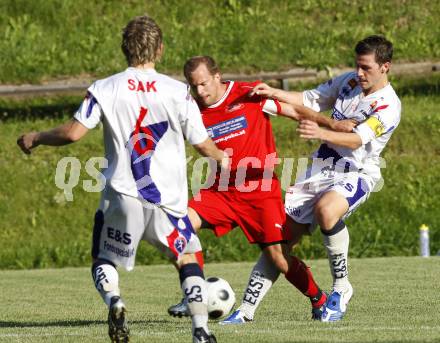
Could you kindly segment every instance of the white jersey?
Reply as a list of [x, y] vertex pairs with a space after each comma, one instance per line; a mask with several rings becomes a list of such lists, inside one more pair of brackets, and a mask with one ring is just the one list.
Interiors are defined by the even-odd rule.
[[381, 177], [380, 170], [380, 154], [400, 121], [401, 111], [401, 102], [390, 84], [368, 96], [364, 96], [355, 72], [349, 72], [330, 80], [314, 89], [303, 92], [303, 101], [304, 105], [318, 112], [325, 111], [332, 108], [332, 118], [338, 120], [353, 119], [360, 123], [353, 131], [361, 137], [362, 146], [354, 150], [326, 142], [315, 152], [313, 157], [325, 159], [332, 158], [334, 163], [343, 169], [357, 170], [372, 177], [376, 183]]
[[193, 145], [206, 141], [208, 135], [202, 121], [200, 112], [186, 85], [152, 69], [144, 70], [129, 67], [125, 71], [96, 82], [90, 86], [86, 97], [74, 118], [91, 130], [102, 120], [104, 133], [105, 156], [108, 161], [108, 168], [103, 171], [107, 184], [116, 191], [155, 204], [174, 216], [179, 217], [186, 215], [188, 195], [184, 137]]

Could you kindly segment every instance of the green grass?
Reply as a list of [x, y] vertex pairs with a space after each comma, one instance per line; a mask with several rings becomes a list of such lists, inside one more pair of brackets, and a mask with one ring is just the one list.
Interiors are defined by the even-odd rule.
[[[82, 182], [91, 178], [84, 172], [85, 161], [94, 156], [102, 156], [102, 131], [98, 129], [90, 131], [86, 137], [78, 143], [60, 148], [40, 147], [30, 156], [22, 154], [15, 143], [18, 136], [25, 131], [46, 129], [64, 121], [77, 107], [81, 100], [77, 97], [64, 97], [55, 99], [32, 99], [21, 102], [0, 101], [0, 113], [3, 117], [0, 127], [2, 142], [0, 146], [0, 241], [4, 242], [0, 251], [0, 268], [40, 268], [68, 266], [83, 266], [89, 263], [93, 216], [99, 200], [99, 193], [86, 193], [82, 188]], [[350, 253], [356, 257], [418, 255], [418, 227], [424, 223], [430, 226], [431, 250], [434, 255], [440, 248], [440, 220], [437, 209], [440, 202], [440, 185], [436, 177], [440, 174], [440, 143], [436, 138], [440, 131], [440, 120], [438, 91], [440, 82], [438, 77], [422, 82], [418, 80], [398, 80], [398, 91], [402, 93], [403, 111], [402, 121], [384, 153], [387, 165], [382, 171], [385, 182], [383, 190], [374, 194], [348, 221], [351, 237]], [[248, 244], [243, 234], [238, 229], [218, 240], [208, 230], [201, 233], [205, 254], [208, 261], [252, 261], [259, 255], [259, 249]], [[301, 141], [295, 132], [296, 124], [288, 122], [283, 118], [274, 118], [273, 125], [280, 157], [307, 157], [317, 144]], [[76, 157], [83, 163], [79, 185], [73, 189], [73, 202], [65, 201], [62, 191], [55, 186], [56, 167], [59, 160], [66, 156]], [[306, 237], [296, 251], [299, 256], [313, 258], [325, 256], [320, 235], [317, 233], [310, 237]], [[142, 264], [164, 263], [165, 259], [151, 248], [144, 246], [138, 251], [138, 262]], [[195, 154], [190, 147], [187, 152]]]
[[[438, 312], [440, 302], [437, 292], [440, 281], [440, 266], [438, 257], [427, 259], [414, 257], [408, 258], [350, 259], [350, 277], [356, 291], [343, 322], [329, 324], [310, 321], [310, 303], [283, 278], [278, 281], [263, 302], [255, 318], [255, 322], [244, 326], [221, 326], [214, 322], [209, 325], [220, 342], [277, 342], [348, 342], [352, 343], [433, 342], [440, 341], [440, 328]], [[0, 325], [0, 342], [107, 342], [106, 308], [94, 288], [88, 268], [57, 269], [12, 271], [0, 271], [0, 277], [2, 281]], [[188, 342], [190, 338], [190, 320], [170, 318], [166, 312], [167, 307], [180, 299], [177, 274], [171, 265], [140, 266], [130, 273], [121, 273], [120, 282], [121, 290], [128, 307], [133, 342]], [[252, 263], [234, 263], [230, 264], [207, 264], [205, 270], [207, 276], [219, 276], [228, 280], [234, 288], [239, 303]], [[317, 280], [326, 289], [331, 284], [327, 260], [313, 260], [310, 264]]]
[[412, 61], [438, 59], [440, 55], [440, 27], [437, 22], [440, 5], [439, 1], [415, 0], [368, 1], [352, 0], [335, 1], [329, 0], [287, 1], [255, 0], [185, 1], [168, 0], [132, 1], [102, 0], [97, 1], [77, 0], [2, 0], [0, 4], [0, 83], [38, 82], [54, 78], [84, 75], [103, 76], [125, 68], [125, 61], [120, 50], [120, 31], [132, 17], [146, 13], [155, 18], [163, 30], [166, 49], [159, 69], [171, 73], [180, 73], [185, 60], [192, 55], [209, 54], [215, 57], [225, 71], [239, 72], [286, 70], [294, 66], [303, 66], [323, 68], [352, 64], [354, 44], [369, 34], [384, 34], [395, 43], [395, 61]]

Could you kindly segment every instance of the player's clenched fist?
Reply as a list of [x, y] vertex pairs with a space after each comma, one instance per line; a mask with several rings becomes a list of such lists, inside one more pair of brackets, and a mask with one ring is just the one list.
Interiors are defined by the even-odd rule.
[[332, 122], [331, 129], [338, 132], [352, 132], [352, 130], [356, 127], [358, 123], [355, 121], [350, 119], [346, 119], [344, 120], [340, 120], [338, 121], [336, 120]]
[[308, 120], [301, 120], [297, 130], [299, 133], [301, 138], [310, 139], [322, 139], [321, 134], [323, 130], [324, 129], [320, 128], [316, 122]]
[[31, 149], [35, 148], [38, 144], [37, 143], [38, 132], [31, 132], [21, 136], [17, 139], [17, 143], [23, 152], [27, 154], [31, 154]]

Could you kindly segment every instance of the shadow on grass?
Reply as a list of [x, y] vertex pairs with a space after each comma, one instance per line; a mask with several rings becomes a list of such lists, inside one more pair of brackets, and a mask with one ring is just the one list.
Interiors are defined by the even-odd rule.
[[16, 100], [0, 99], [0, 121], [19, 120], [31, 120], [49, 118], [54, 119], [66, 117], [72, 117], [73, 115], [78, 109], [82, 101], [82, 97], [72, 97], [33, 98], [31, 99]]
[[76, 112], [79, 107], [79, 103], [74, 104], [63, 104], [40, 106], [32, 106], [19, 108], [0, 106], [0, 120], [5, 122], [11, 120], [29, 120], [49, 118], [54, 119], [66, 117], [71, 117]]
[[38, 322], [31, 322], [9, 321], [0, 321], [0, 328], [18, 328], [39, 327], [70, 327], [96, 325], [100, 325], [108, 323], [105, 321], [80, 320], [79, 320], [75, 321], [60, 321]]
[[[0, 321], [0, 328], [21, 328], [44, 327], [77, 327], [97, 325], [107, 325], [107, 320], [75, 320], [71, 321], [63, 320], [61, 321], [35, 322], [8, 321]], [[152, 325], [156, 324], [158, 325], [169, 324], [173, 322], [171, 318], [170, 320], [130, 320], [129, 324], [134, 325], [132, 324]]]

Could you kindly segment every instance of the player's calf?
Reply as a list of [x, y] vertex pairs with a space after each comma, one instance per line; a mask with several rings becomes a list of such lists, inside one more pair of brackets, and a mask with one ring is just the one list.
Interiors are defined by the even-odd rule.
[[109, 261], [101, 259], [96, 259], [93, 264], [91, 270], [94, 283], [97, 290], [100, 294], [109, 309], [108, 317], [109, 335], [112, 342], [121, 343], [129, 341], [129, 330], [126, 315], [126, 307], [120, 296], [120, 291], [118, 285], [119, 280], [118, 273], [114, 265]]
[[100, 294], [107, 306], [110, 306], [112, 298], [116, 296], [120, 297], [119, 282], [119, 278], [118, 273], [113, 263], [109, 261], [101, 259], [94, 260], [91, 270], [93, 279], [95, 287]]
[[[208, 294], [206, 284], [204, 278], [203, 271], [197, 263], [189, 263], [181, 266], [179, 270], [179, 276], [184, 297], [187, 304], [188, 310], [192, 320], [193, 338], [193, 342], [204, 342], [203, 340], [199, 340], [196, 336], [197, 333], [205, 333], [210, 337], [210, 332], [208, 328], [208, 312], [207, 308], [208, 300]], [[215, 343], [215, 336], [214, 341]]]
[[288, 273], [289, 267], [289, 262], [287, 258], [286, 259], [286, 254], [283, 247], [280, 243], [269, 245], [268, 245], [263, 248], [263, 252], [267, 257], [269, 261], [271, 261], [273, 266], [280, 272], [284, 274]]
[[302, 293], [309, 298], [312, 306], [312, 319], [320, 319], [320, 316], [327, 298], [326, 293], [321, 290], [315, 281], [309, 267], [301, 260], [294, 256], [290, 256], [290, 260], [289, 271], [285, 275], [286, 279], [293, 285]]

